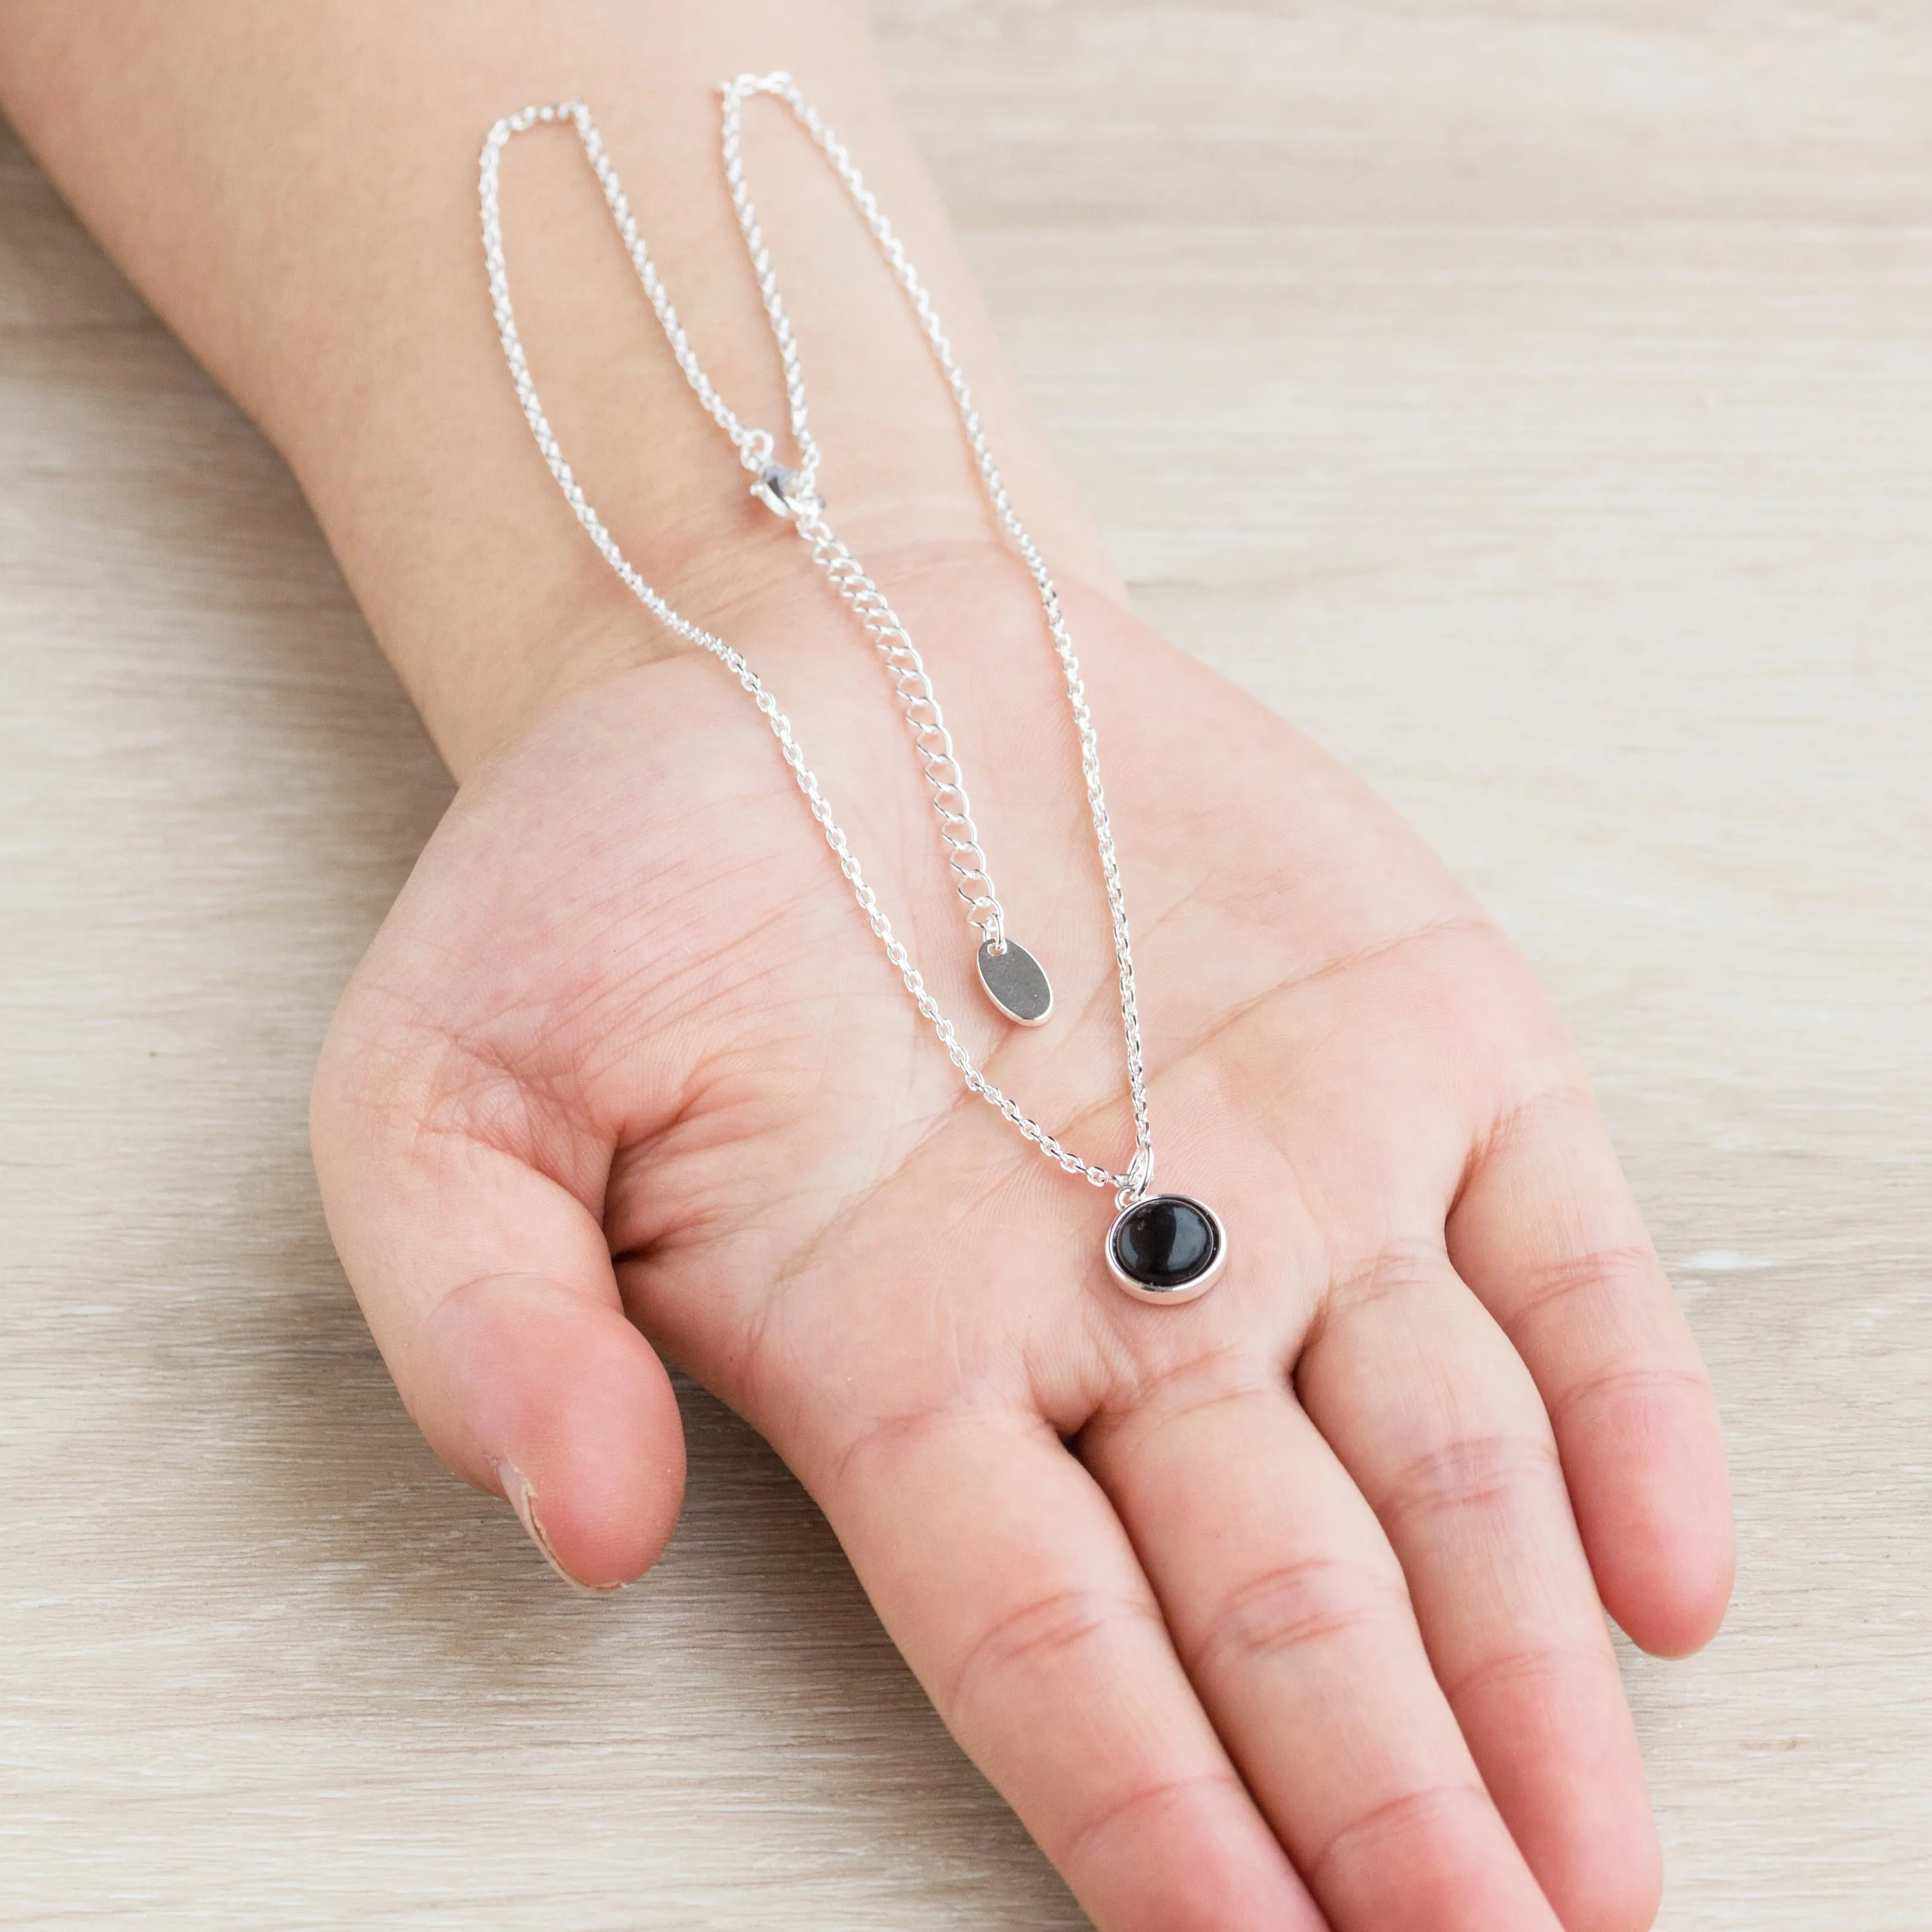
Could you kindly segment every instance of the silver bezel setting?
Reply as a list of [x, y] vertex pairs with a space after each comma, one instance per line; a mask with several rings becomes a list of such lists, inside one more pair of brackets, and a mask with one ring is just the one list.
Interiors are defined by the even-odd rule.
[[[1109, 1226], [1104, 1246], [1106, 1262], [1118, 1285], [1132, 1298], [1154, 1305], [1173, 1306], [1190, 1302], [1206, 1293], [1220, 1276], [1228, 1255], [1228, 1241], [1225, 1226], [1212, 1208], [1195, 1196], [1166, 1192], [1146, 1196], [1119, 1211]], [[1214, 1232], [1216, 1244], [1214, 1258], [1201, 1274], [1185, 1282], [1168, 1288], [1150, 1286], [1129, 1274], [1120, 1265], [1115, 1252], [1115, 1237], [1122, 1222], [1149, 1202], [1164, 1198], [1182, 1201], [1206, 1217]]]

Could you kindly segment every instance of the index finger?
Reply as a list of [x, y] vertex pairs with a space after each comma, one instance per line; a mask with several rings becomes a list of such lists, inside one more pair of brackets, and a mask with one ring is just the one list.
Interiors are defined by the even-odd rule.
[[1325, 1922], [1243, 1785], [1181, 1669], [1148, 1580], [1107, 1499], [1049, 1426], [1034, 1415], [964, 1409], [875, 1425], [811, 1484], [883, 1621], [954, 1736], [1012, 1805], [1103, 1932], [1325, 1932]]

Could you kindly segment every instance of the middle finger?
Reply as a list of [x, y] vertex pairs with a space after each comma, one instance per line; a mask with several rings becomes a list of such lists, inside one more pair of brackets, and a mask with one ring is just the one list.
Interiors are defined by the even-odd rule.
[[1555, 1932], [1559, 1925], [1490, 1799], [1424, 1651], [1400, 1564], [1370, 1508], [1274, 1370], [1215, 1357], [1168, 1374], [1132, 1408], [1089, 1424], [1081, 1453], [1118, 1510], [1155, 1588], [1184, 1664], [1242, 1774], [1337, 1932]]
[[1383, 1525], [1406, 1574], [1432, 1664], [1493, 1796], [1550, 1898], [1571, 1924], [1625, 1928], [1651, 1923], [1660, 1882], [1658, 1855], [1634, 1734], [1603, 1614], [1568, 1501], [1551, 1425], [1528, 1369], [1439, 1248], [1387, 1254], [1332, 1300], [1295, 1370], [1299, 1396]]

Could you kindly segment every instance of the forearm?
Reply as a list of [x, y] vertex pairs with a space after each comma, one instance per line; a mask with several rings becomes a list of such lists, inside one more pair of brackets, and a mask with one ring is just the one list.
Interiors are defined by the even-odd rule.
[[[1064, 577], [1112, 587], [1104, 550], [1021, 404], [910, 138], [893, 106], [860, 9], [842, 0], [741, 0], [733, 6], [434, 0], [400, 10], [353, 0], [290, 9], [210, 0], [0, 0], [0, 103], [111, 254], [291, 462], [379, 638], [457, 772], [556, 695], [608, 668], [677, 647], [617, 586], [558, 496], [524, 428], [491, 324], [477, 232], [475, 161], [489, 124], [524, 104], [583, 96], [596, 115], [652, 250], [707, 368], [742, 418], [783, 432], [784, 388], [717, 160], [717, 82], [741, 70], [790, 68], [854, 151], [935, 294], [1030, 524]], [[552, 420], [580, 478], [638, 567], [688, 615], [714, 626], [802, 566], [785, 529], [749, 500], [734, 452], [686, 388], [644, 299], [576, 142], [564, 133], [514, 146], [505, 162], [505, 226], [520, 323]], [[790, 117], [776, 108], [747, 118], [746, 155], [812, 384], [812, 409], [842, 533], [874, 566], [934, 546], [988, 540], [992, 527], [943, 385], [870, 238]]]

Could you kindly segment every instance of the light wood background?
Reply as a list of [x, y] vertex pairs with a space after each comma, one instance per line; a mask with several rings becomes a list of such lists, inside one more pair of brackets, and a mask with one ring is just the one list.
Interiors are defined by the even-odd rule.
[[[1730, 1628], [1690, 1664], [1628, 1664], [1670, 1858], [1670, 1932], [1924, 1932], [1932, 1912], [1932, 15], [1919, 0], [1317, 0], [1160, 7], [1130, 0], [891, 0], [883, 20], [910, 104], [1040, 409], [1106, 520], [1144, 610], [1364, 769], [1444, 850], [1538, 959], [1580, 1031], [1627, 1162], [1713, 1366], [1732, 1433], [1743, 1565]], [[332, 1258], [305, 1154], [304, 1086], [333, 998], [448, 791], [280, 464], [104, 263], [16, 145], [0, 138], [0, 1923], [43, 1928], [1066, 1928], [1082, 1922], [1060, 1885], [927, 1712], [808, 1504], [745, 1429], [694, 1396], [690, 1503], [668, 1558], [646, 1586], [610, 1603], [564, 1595], [501, 1508], [442, 1474], [403, 1417]]]

